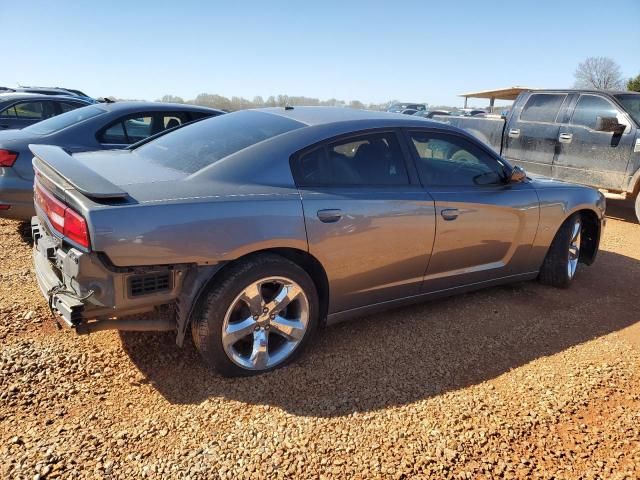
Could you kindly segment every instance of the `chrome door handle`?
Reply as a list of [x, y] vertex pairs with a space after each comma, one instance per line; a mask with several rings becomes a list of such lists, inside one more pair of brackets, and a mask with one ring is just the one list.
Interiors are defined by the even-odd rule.
[[451, 221], [457, 219], [459, 215], [459, 210], [454, 208], [450, 209], [444, 209], [441, 211], [441, 215], [443, 219], [447, 221]]
[[508, 136], [511, 138], [518, 138], [520, 135], [520, 129], [510, 129], [508, 133]]
[[342, 211], [339, 209], [325, 209], [317, 211], [317, 216], [321, 222], [326, 223], [334, 223], [338, 221], [342, 218]]
[[562, 143], [567, 143], [565, 144], [571, 143], [573, 135], [570, 133], [560, 133], [559, 138], [559, 142]]

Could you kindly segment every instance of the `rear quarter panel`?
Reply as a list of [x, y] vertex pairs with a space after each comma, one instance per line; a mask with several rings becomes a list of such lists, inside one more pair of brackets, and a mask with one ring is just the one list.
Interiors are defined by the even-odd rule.
[[105, 253], [115, 266], [163, 265], [189, 263], [204, 265], [231, 260], [253, 251], [277, 247], [289, 247], [307, 251], [307, 241], [301, 202], [298, 192], [293, 190], [276, 194], [250, 195], [231, 198], [197, 199], [180, 202], [132, 205], [115, 208], [91, 209], [89, 226], [93, 250]]

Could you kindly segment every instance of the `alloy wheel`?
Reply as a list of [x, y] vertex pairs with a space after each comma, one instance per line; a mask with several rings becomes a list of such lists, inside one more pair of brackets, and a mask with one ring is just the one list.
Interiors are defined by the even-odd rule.
[[283, 277], [269, 277], [254, 282], [243, 289], [227, 309], [222, 328], [222, 340], [224, 351], [233, 362], [243, 368], [251, 370], [264, 370], [269, 369], [283, 362], [289, 357], [304, 338], [309, 322], [309, 301], [303, 289], [293, 280]]

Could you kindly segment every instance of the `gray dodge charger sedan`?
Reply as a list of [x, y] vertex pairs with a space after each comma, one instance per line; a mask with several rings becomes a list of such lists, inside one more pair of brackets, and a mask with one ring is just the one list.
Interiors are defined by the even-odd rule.
[[131, 150], [70, 154], [55, 146], [33, 145], [36, 215], [32, 221], [35, 265], [40, 288], [63, 323], [82, 334], [107, 329], [175, 331], [180, 345], [189, 329], [205, 363], [224, 375], [245, 375], [268, 371], [289, 362], [304, 349], [318, 326], [391, 307], [509, 282], [533, 279], [558, 287], [569, 287], [580, 263], [591, 264], [596, 256], [604, 222], [605, 198], [595, 189], [542, 179], [531, 179], [465, 132], [448, 125], [406, 115], [316, 107], [291, 107], [237, 112], [185, 126]]

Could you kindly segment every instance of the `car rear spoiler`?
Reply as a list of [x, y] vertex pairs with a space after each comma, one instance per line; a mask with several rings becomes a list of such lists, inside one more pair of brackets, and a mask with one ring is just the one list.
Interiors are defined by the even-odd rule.
[[36, 158], [59, 175], [77, 190], [87, 197], [98, 198], [124, 198], [128, 196], [128, 193], [101, 176], [58, 146], [29, 144], [29, 148]]

